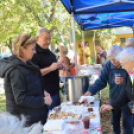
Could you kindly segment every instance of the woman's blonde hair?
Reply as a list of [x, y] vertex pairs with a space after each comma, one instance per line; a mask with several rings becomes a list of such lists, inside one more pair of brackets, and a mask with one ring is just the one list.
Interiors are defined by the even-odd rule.
[[60, 51], [60, 56], [63, 57], [61, 56], [66, 56], [68, 53], [68, 48], [65, 46], [60, 46], [59, 53]]
[[31, 36], [30, 34], [26, 33], [22, 33], [18, 35], [18, 36], [14, 41], [12, 45], [12, 51], [15, 56], [20, 57], [21, 57], [21, 53], [20, 48], [22, 45], [24, 48], [28, 48], [26, 47], [31, 44], [36, 43], [36, 38]]

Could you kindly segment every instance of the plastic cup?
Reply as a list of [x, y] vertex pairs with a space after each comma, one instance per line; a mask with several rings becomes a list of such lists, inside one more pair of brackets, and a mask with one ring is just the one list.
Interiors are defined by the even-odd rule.
[[122, 74], [119, 73], [115, 74], [115, 77], [116, 81], [118, 77], [118, 82], [121, 82], [121, 75]]
[[85, 115], [87, 116], [84, 116], [82, 122], [83, 120], [83, 124], [85, 129], [89, 129], [90, 119], [89, 115]]

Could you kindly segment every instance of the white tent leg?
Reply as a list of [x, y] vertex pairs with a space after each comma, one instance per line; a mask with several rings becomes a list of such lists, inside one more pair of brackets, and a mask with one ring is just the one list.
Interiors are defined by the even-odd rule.
[[77, 64], [77, 56], [76, 43], [76, 39], [75, 30], [75, 26], [74, 13], [72, 11], [71, 15], [72, 19], [72, 28], [73, 42], [74, 46], [75, 58], [75, 65], [76, 73], [76, 77], [78, 75]]
[[94, 35], [93, 39], [94, 45], [94, 51], [95, 59], [96, 61], [96, 56], [95, 43], [95, 32], [94, 30]]
[[85, 57], [85, 50], [84, 46], [85, 48], [84, 37], [84, 31], [82, 31], [82, 38], [83, 50], [83, 56], [84, 64], [86, 64]]

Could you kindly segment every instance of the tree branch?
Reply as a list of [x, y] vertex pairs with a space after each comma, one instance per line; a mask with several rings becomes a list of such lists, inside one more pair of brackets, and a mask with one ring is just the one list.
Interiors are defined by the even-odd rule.
[[[41, 21], [38, 15], [34, 13], [31, 7], [26, 5], [25, 3], [25, 7], [31, 12], [35, 19], [36, 17], [37, 20], [39, 21], [37, 21], [39, 26], [42, 27], [44, 26], [40, 23]], [[26, 1], [25, 0], [25, 2], [26, 2]]]
[[50, 30], [50, 32], [53, 32], [55, 28], [55, 26], [52, 26]]
[[[49, 24], [52, 20], [55, 14], [55, 9], [56, 5], [54, 6], [53, 6], [51, 10], [51, 14], [49, 18], [45, 13], [44, 16], [47, 20]], [[52, 4], [52, 2], [56, 2], [55, 1], [51, 1], [51, 6]]]
[[52, 12], [50, 16], [49, 23], [51, 22], [55, 14], [55, 8], [54, 6], [51, 10], [51, 12]]
[[[55, 8], [57, 4], [55, 1], [54, 4], [55, 4], [51, 10], [51, 12], [52, 12], [50, 16], [49, 22], [50, 24], [53, 19], [55, 14]], [[53, 32], [55, 28], [55, 26], [52, 26], [51, 30], [50, 28], [50, 32]]]
[[49, 18], [46, 13], [45, 15], [44, 13], [45, 20], [46, 18], [49, 23]]
[[6, 46], [8, 46], [8, 47], [12, 53], [12, 38], [9, 38], [9, 44], [6, 40]]

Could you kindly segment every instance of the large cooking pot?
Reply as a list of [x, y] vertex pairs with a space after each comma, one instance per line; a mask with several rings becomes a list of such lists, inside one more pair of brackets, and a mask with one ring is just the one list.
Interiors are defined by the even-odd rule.
[[84, 92], [85, 94], [85, 90], [87, 90], [89, 86], [89, 76], [68, 76], [70, 77], [66, 77], [66, 87], [67, 93], [66, 91], [67, 99], [68, 101], [77, 102], [78, 102], [79, 98], [83, 95]]

